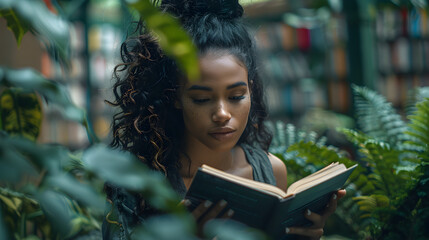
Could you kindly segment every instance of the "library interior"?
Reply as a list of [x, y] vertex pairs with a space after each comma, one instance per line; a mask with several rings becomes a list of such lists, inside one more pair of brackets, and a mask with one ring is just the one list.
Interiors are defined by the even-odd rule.
[[[255, 41], [258, 68], [268, 109], [267, 128], [274, 134], [269, 151], [286, 163], [288, 185], [332, 162], [339, 162], [349, 166], [359, 164], [344, 186], [348, 194], [338, 202], [337, 210], [326, 222], [322, 239], [427, 239], [429, 216], [429, 10], [428, 0], [239, 0], [244, 9], [243, 20]], [[147, 24], [173, 44], [178, 38], [173, 33], [161, 32], [177, 22], [164, 20], [160, 12], [150, 6], [151, 0], [24, 0], [0, 1], [0, 239], [75, 239], [98, 239], [104, 216], [104, 201], [103, 182], [123, 178], [127, 166], [131, 175], [122, 179], [124, 185], [133, 186], [124, 179], [133, 180], [140, 168], [119, 153], [110, 152], [109, 145], [113, 139], [112, 120], [117, 110], [107, 101], [113, 101], [113, 69], [121, 62], [120, 45], [130, 33], [129, 25], [145, 14], [161, 19], [163, 24]], [[183, 217], [178, 206], [170, 204], [176, 200], [169, 187], [144, 169], [142, 191], [157, 200], [162, 211], [171, 212], [172, 218], [151, 221], [139, 234], [152, 239], [196, 239]], [[255, 233], [234, 225], [219, 227], [214, 224], [211, 229], [227, 239], [266, 239]], [[102, 163], [103, 159], [117, 158], [124, 162], [111, 165]], [[164, 225], [177, 227], [162, 234]]]

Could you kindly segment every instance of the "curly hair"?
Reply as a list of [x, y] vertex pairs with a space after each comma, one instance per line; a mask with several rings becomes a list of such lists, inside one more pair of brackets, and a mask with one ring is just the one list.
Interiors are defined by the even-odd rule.
[[[178, 160], [181, 149], [179, 144], [185, 128], [181, 111], [175, 108], [174, 104], [176, 100], [179, 82], [185, 78], [174, 61], [163, 53], [158, 44], [157, 40], [146, 31], [141, 21], [137, 28], [137, 36], [131, 37], [121, 45], [121, 51], [122, 63], [116, 66], [114, 70], [114, 77], [116, 81], [113, 89], [116, 101], [111, 104], [120, 107], [120, 111], [113, 116], [113, 140], [111, 145], [132, 152], [151, 168], [166, 173], [166, 168], [172, 164], [178, 166]], [[208, 53], [233, 55], [246, 66], [248, 73], [249, 86], [251, 91], [251, 107], [247, 125], [238, 142], [256, 145], [267, 151], [272, 137], [263, 123], [267, 116], [262, 84], [258, 74], [253, 40], [241, 18], [243, 14], [243, 9], [237, 0], [164, 0], [160, 5], [160, 9], [178, 18], [198, 49], [200, 56]]]

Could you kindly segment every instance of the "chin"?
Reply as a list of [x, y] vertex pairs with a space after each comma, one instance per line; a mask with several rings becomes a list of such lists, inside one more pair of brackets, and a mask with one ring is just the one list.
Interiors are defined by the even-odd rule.
[[229, 151], [235, 147], [238, 141], [234, 141], [236, 142], [230, 142], [232, 143], [227, 142], [213, 143], [209, 145], [205, 145], [208, 147], [212, 150], [218, 152], [222, 152]]

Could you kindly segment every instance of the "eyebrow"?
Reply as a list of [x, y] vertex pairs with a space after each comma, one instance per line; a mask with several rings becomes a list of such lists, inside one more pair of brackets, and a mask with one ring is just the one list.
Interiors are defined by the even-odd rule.
[[[193, 85], [187, 89], [188, 91], [193, 90], [212, 91], [213, 90], [212, 88], [204, 86], [198, 85]], [[227, 87], [226, 89], [230, 89], [241, 86], [247, 86], [247, 84], [245, 82], [241, 81], [236, 83], [235, 83], [228, 86]]]

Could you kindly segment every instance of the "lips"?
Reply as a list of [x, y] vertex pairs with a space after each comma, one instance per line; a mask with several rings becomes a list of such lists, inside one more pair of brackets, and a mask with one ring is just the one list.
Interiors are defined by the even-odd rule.
[[223, 128], [218, 128], [214, 129], [209, 132], [209, 135], [218, 140], [221, 141], [227, 140], [233, 137], [236, 130], [228, 127], [221, 127]]

